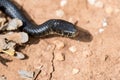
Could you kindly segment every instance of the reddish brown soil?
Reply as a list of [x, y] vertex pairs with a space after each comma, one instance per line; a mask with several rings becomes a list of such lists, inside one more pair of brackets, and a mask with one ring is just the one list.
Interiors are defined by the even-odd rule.
[[[21, 70], [35, 71], [39, 68], [38, 67], [42, 66], [41, 73], [38, 75], [37, 80], [120, 80], [120, 31], [120, 27], [119, 23], [120, 19], [120, 13], [119, 8], [120, 10], [119, 0], [101, 0], [104, 4], [105, 5], [101, 8], [102, 7], [96, 7], [93, 5], [88, 4], [86, 0], [68, 0], [68, 3], [63, 7], [60, 6], [60, 0], [13, 0], [19, 4], [22, 10], [24, 9], [34, 21], [38, 24], [40, 24], [49, 19], [58, 18], [73, 22], [71, 23], [75, 23], [77, 21], [78, 21], [77, 26], [86, 30], [88, 30], [87, 31], [84, 31], [80, 29], [80, 33], [78, 37], [76, 39], [72, 39], [56, 36], [58, 37], [42, 38], [34, 38], [30, 39], [31, 44], [26, 46], [22, 51], [22, 52], [26, 54], [29, 58], [25, 60], [19, 60], [13, 57], [6, 55], [4, 55], [4, 57], [12, 60], [13, 61], [7, 63], [8, 67], [4, 66], [5, 65], [0, 64], [0, 75], [5, 75], [7, 78], [7, 80], [25, 80], [19, 76], [18, 71]], [[61, 49], [56, 49], [54, 42], [56, 40], [62, 41], [65, 45], [65, 47]], [[60, 52], [64, 54], [65, 55], [65, 59], [64, 61], [60, 61], [55, 59], [55, 54], [57, 53]], [[64, 15], [62, 17], [58, 16], [56, 16], [56, 10], [60, 10], [59, 9], [64, 11]], [[105, 17], [107, 20], [108, 25], [106, 27], [102, 27], [102, 22]], [[72, 46], [76, 46], [76, 52], [72, 53], [68, 48]], [[102, 28], [105, 30], [103, 32], [99, 32], [100, 31], [98, 30]], [[74, 69], [75, 69], [79, 70], [74, 74]], [[88, 32], [86, 32], [89, 31], [89, 35]]]

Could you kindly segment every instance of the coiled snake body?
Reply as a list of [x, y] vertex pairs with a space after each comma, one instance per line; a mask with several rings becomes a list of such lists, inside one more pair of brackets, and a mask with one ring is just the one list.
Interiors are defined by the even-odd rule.
[[40, 25], [33, 24], [30, 20], [26, 18], [26, 17], [22, 12], [22, 11], [17, 8], [17, 6], [12, 3], [11, 0], [0, 0], [0, 8], [2, 8], [5, 13], [12, 18], [17, 18], [23, 21], [23, 27], [22, 25], [23, 31], [24, 31], [31, 35], [37, 36], [35, 35], [42, 36], [43, 36], [51, 34], [56, 34], [69, 37], [73, 37], [77, 35], [78, 31], [75, 26], [76, 25], [74, 25], [71, 23], [64, 20], [58, 19], [51, 19], [45, 22]]

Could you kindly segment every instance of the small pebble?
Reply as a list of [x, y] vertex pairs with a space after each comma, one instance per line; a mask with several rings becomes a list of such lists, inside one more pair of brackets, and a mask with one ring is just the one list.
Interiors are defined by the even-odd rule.
[[80, 22], [80, 18], [76, 17], [78, 18], [70, 17], [69, 17], [68, 21], [74, 24], [78, 22], [79, 20]]
[[113, 12], [113, 8], [110, 6], [106, 6], [105, 8], [105, 12], [108, 14], [112, 14]]
[[103, 8], [104, 5], [102, 1], [96, 1], [95, 6], [99, 8]]
[[67, 0], [61, 0], [60, 5], [62, 7], [63, 7], [67, 4]]
[[90, 5], [94, 5], [96, 1], [97, 0], [87, 0]]
[[104, 18], [102, 22], [102, 26], [105, 27], [108, 25], [106, 18]]
[[63, 17], [64, 13], [65, 12], [61, 9], [57, 10], [56, 11], [56, 16], [61, 17], [59, 18]]
[[71, 16], [69, 19], [70, 20], [68, 21], [73, 23], [73, 18]]
[[21, 43], [26, 43], [29, 39], [29, 37], [27, 33], [23, 32], [19, 33], [21, 34]]
[[61, 40], [57, 40], [55, 41], [54, 42], [55, 46], [56, 44], [56, 49], [60, 49], [64, 48], [65, 45], [64, 42], [60, 41]]
[[53, 55], [55, 55], [55, 59], [59, 61], [64, 61], [65, 59], [65, 55], [60, 52], [57, 52]]
[[15, 30], [22, 26], [23, 25], [22, 21], [16, 18], [11, 20], [10, 20], [6, 29], [7, 30]]
[[71, 46], [70, 48], [69, 46], [69, 50], [73, 53], [75, 53], [77, 50], [75, 46]]
[[99, 29], [99, 33], [101, 33], [105, 30], [102, 28], [101, 28]]
[[18, 59], [25, 59], [25, 55], [23, 53], [19, 52], [15, 52], [15, 57]]
[[32, 79], [34, 76], [34, 72], [24, 70], [20, 70], [19, 69], [18, 74], [23, 78], [30, 79], [28, 78]]
[[75, 68], [72, 70], [72, 74], [74, 74], [74, 75], [79, 73], [79, 69]]

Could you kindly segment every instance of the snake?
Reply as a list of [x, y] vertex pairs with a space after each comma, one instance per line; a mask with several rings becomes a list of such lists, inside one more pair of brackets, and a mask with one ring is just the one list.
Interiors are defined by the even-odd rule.
[[75, 25], [70, 22], [66, 21], [67, 20], [57, 19], [50, 19], [46, 21], [39, 25], [35, 24], [36, 23], [30, 22], [32, 21], [28, 19], [22, 11], [22, 10], [17, 7], [12, 1], [13, 0], [0, 0], [0, 9], [7, 15], [12, 18], [16, 18], [20, 19], [23, 23], [22, 30], [27, 33], [33, 36], [40, 36], [40, 37], [52, 34], [55, 34], [67, 37], [74, 37], [78, 34], [78, 30]]

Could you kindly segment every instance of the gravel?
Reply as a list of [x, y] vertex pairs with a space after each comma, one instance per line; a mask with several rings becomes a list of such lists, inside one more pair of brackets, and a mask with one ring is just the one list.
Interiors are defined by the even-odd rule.
[[79, 69], [75, 68], [72, 70], [72, 74], [74, 74], [74, 75], [79, 73]]
[[77, 51], [76, 46], [71, 46], [70, 48], [69, 46], [69, 51], [73, 53], [75, 53]]
[[62, 17], [64, 16], [64, 11], [61, 9], [57, 10], [56, 11], [56, 16], [61, 18]]
[[61, 0], [60, 2], [60, 6], [63, 7], [67, 4], [67, 0]]

